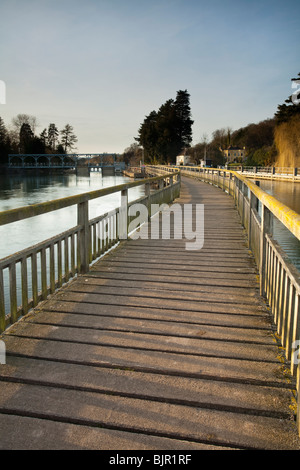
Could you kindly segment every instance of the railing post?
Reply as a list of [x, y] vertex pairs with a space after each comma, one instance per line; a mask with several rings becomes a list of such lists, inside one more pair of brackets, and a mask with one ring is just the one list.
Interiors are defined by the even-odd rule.
[[173, 200], [173, 191], [174, 193], [173, 184], [173, 176], [171, 176], [169, 180], [170, 188], [170, 197], [172, 203]]
[[125, 189], [121, 191], [121, 204], [119, 212], [119, 239], [124, 240], [126, 240], [128, 235], [128, 190], [126, 187]]
[[265, 287], [266, 265], [266, 234], [271, 234], [271, 214], [268, 208], [262, 203], [261, 221], [260, 244], [260, 270], [259, 268], [260, 276], [260, 293], [263, 297], [265, 294], [265, 290], [264, 285]]
[[145, 186], [145, 195], [147, 198], [147, 203], [146, 201], [147, 206], [148, 216], [148, 221], [150, 221], [151, 217], [151, 207], [150, 190], [150, 183], [146, 183]]
[[249, 211], [248, 230], [248, 246], [251, 250], [251, 245], [252, 239], [251, 241], [252, 233], [252, 212], [255, 208], [256, 204], [256, 199], [254, 195], [250, 189], [249, 200]]
[[82, 227], [80, 232], [79, 241], [79, 246], [80, 268], [79, 272], [82, 274], [89, 272], [89, 245], [90, 245], [89, 226], [88, 201], [84, 201], [77, 205], [77, 223]]
[[4, 291], [3, 272], [1, 268], [0, 270], [0, 333], [2, 333], [5, 329], [6, 324], [5, 317], [5, 310]]
[[244, 227], [246, 227], [245, 218], [245, 202], [248, 192], [248, 188], [246, 184], [242, 181], [242, 195], [243, 199], [242, 204], [242, 223]]
[[237, 197], [238, 195], [237, 190], [238, 186], [237, 181], [238, 181], [235, 175], [233, 177], [233, 196], [235, 205], [237, 208]]
[[300, 437], [300, 368], [298, 365], [296, 376], [296, 381], [297, 399], [297, 407], [296, 422], [298, 434]]
[[229, 175], [228, 188], [229, 195], [233, 196], [231, 193], [231, 189], [232, 183], [231, 185], [232, 181], [232, 174], [230, 171]]

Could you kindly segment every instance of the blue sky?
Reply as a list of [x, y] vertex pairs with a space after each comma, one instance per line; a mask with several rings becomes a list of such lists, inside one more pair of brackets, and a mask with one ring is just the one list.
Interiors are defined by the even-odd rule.
[[176, 92], [181, 89], [189, 91], [193, 121], [193, 145], [207, 135], [209, 139], [213, 130], [229, 127], [235, 129], [273, 116], [277, 108], [292, 92], [290, 79], [300, 72], [300, 39], [299, 2], [294, 0], [271, 1], [243, 0], [57, 0], [0, 0], [0, 79], [6, 83], [6, 105], [0, 104], [0, 115], [8, 127], [14, 115], [24, 113], [36, 116], [39, 123], [38, 134], [53, 121], [60, 130], [69, 122], [78, 137], [77, 152], [121, 152], [132, 143], [145, 116], [171, 98], [176, 98]]

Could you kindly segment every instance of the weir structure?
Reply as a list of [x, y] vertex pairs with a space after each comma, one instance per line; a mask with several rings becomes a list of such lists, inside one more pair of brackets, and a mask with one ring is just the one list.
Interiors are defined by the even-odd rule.
[[123, 171], [125, 168], [125, 163], [120, 160], [120, 154], [114, 154], [102, 153], [96, 154], [72, 154], [8, 154], [8, 164], [7, 168], [12, 171], [15, 170], [23, 171], [32, 170], [74, 170], [77, 174], [85, 176], [88, 175], [92, 171], [102, 171], [103, 174], [112, 174]]
[[[272, 237], [271, 218], [276, 216], [299, 239], [300, 223], [298, 216], [239, 173], [219, 169], [156, 167], [148, 169], [157, 176], [114, 187], [0, 213], [1, 225], [73, 205], [77, 205], [77, 225], [69, 230], [0, 261], [0, 297], [1, 339], [5, 344], [6, 364], [0, 364], [0, 448], [111, 449], [209, 450], [230, 449], [300, 449], [299, 428], [299, 374], [297, 350], [292, 348], [299, 339], [299, 275]], [[185, 250], [186, 240], [176, 238], [170, 214], [171, 238], [164, 238], [164, 228], [160, 228], [160, 237], [142, 236], [151, 234], [151, 222], [164, 213], [151, 213], [151, 206], [173, 202], [180, 205], [204, 204], [204, 247], [196, 252]], [[115, 192], [120, 192], [121, 204], [116, 210], [89, 220], [88, 201]], [[146, 217], [139, 227], [140, 237], [129, 237], [130, 209], [135, 203], [147, 205]], [[137, 201], [128, 202], [128, 189], [145, 184], [145, 195]], [[8, 311], [4, 301], [5, 278], [8, 284], [10, 300]]]

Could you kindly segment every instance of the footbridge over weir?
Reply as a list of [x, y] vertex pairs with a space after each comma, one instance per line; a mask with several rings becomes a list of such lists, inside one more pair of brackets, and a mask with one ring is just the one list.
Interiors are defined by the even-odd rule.
[[9, 154], [7, 167], [9, 171], [20, 171], [25, 172], [29, 170], [43, 171], [60, 170], [74, 171], [79, 175], [85, 176], [89, 175], [91, 171], [102, 171], [103, 175], [113, 175], [122, 171], [125, 170], [125, 163], [121, 160], [121, 156], [117, 154], [99, 153], [97, 154]]
[[[151, 173], [157, 176], [115, 187], [1, 213], [0, 224], [4, 224], [73, 205], [77, 206], [77, 225], [66, 232], [0, 261], [0, 319], [6, 362], [0, 366], [0, 448], [10, 449], [186, 450], [261, 449], [299, 450], [299, 415], [297, 411], [299, 385], [297, 356], [291, 346], [299, 337], [299, 277], [271, 236], [271, 216], [282, 218], [295, 235], [299, 235], [298, 217], [241, 175], [224, 170], [198, 170], [151, 167]], [[191, 208], [204, 207], [203, 246], [196, 250], [186, 249], [191, 237], [179, 237], [172, 210], [155, 211], [160, 204], [173, 202], [183, 211], [187, 206], [195, 219], [198, 212]], [[109, 191], [121, 193], [120, 208], [93, 219], [88, 218], [88, 204], [91, 199], [106, 195]], [[139, 201], [128, 202], [128, 190], [136, 185], [145, 185], [145, 194]], [[137, 203], [147, 208], [136, 232], [130, 231], [136, 212]], [[6, 272], [8, 277], [10, 303], [8, 311], [4, 301]], [[17, 286], [17, 271], [21, 276], [21, 297], [19, 301]], [[170, 234], [163, 224], [164, 216], [169, 221]]]

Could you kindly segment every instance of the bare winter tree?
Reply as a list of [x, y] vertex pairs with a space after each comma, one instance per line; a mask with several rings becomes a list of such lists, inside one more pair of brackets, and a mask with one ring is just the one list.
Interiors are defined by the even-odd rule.
[[29, 125], [33, 133], [35, 134], [35, 131], [38, 126], [39, 125], [36, 117], [31, 115], [25, 114], [18, 114], [17, 116], [12, 119], [12, 123], [14, 130], [15, 130], [19, 133], [23, 124], [25, 124]]

